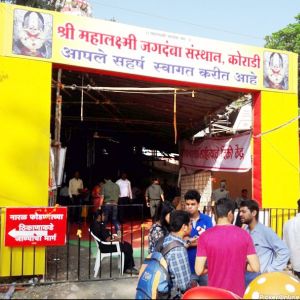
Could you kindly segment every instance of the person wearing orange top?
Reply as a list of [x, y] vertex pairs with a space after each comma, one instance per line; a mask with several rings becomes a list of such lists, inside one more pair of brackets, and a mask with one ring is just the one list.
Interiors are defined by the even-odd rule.
[[93, 204], [92, 211], [94, 215], [98, 209], [100, 209], [102, 205], [101, 192], [103, 182], [101, 181], [95, 185], [92, 191], [92, 198]]

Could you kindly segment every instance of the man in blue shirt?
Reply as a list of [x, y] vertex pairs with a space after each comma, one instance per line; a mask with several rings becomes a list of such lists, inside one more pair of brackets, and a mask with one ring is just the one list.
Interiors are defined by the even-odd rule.
[[192, 278], [197, 281], [200, 285], [207, 285], [207, 275], [202, 275], [200, 276], [196, 275], [194, 267], [195, 267], [195, 263], [197, 247], [197, 241], [199, 236], [206, 230], [212, 227], [212, 218], [204, 214], [200, 213], [199, 209], [199, 205], [201, 196], [197, 190], [192, 189], [188, 190], [184, 196], [185, 202], [185, 209], [189, 212], [191, 217], [192, 227], [189, 237], [187, 241], [189, 262], [192, 275]]
[[284, 241], [280, 239], [277, 235], [271, 228], [267, 227], [258, 221], [259, 209], [258, 203], [253, 200], [246, 200], [242, 201], [241, 200], [239, 213], [242, 223], [247, 225], [246, 229], [250, 234], [253, 240], [254, 245], [260, 262], [260, 273], [253, 273], [247, 272], [245, 280], [246, 280], [246, 286], [256, 277], [261, 273], [267, 272], [271, 272], [282, 271], [286, 268], [290, 255], [289, 250], [287, 246]]

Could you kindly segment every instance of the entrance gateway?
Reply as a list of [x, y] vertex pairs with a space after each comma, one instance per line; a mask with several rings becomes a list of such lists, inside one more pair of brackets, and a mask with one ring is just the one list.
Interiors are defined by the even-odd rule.
[[[205, 128], [204, 117], [230, 103], [244, 93], [251, 93], [253, 101], [252, 150], [252, 197], [259, 201], [261, 207], [293, 208], [299, 196], [299, 172], [298, 125], [296, 121], [298, 113], [297, 82], [297, 55], [289, 52], [254, 47], [164, 32], [106, 21], [73, 16], [25, 7], [0, 4], [0, 79], [2, 144], [1, 151], [1, 205], [14, 207], [29, 206], [48, 206], [48, 194], [52, 71], [63, 69], [63, 76], [69, 70], [78, 70], [82, 73], [98, 74], [100, 78], [109, 78], [114, 81], [107, 85], [94, 83], [93, 87], [122, 87], [122, 81], [127, 80], [127, 87], [152, 88], [150, 98], [143, 102], [141, 94], [117, 94], [138, 103], [140, 121], [152, 111], [149, 102], [153, 101], [153, 108], [161, 105], [152, 123], [125, 122], [129, 133], [137, 125], [145, 137], [150, 136], [154, 140], [156, 130], [165, 134], [157, 144], [168, 143], [168, 149], [181, 143], [182, 138], [187, 138]], [[35, 42], [27, 45], [33, 51], [25, 51], [22, 46], [22, 28], [30, 16], [39, 20], [43, 45], [37, 48]], [[45, 250], [42, 246], [35, 249], [29, 248], [14, 251], [15, 263], [22, 256], [27, 259], [22, 274], [32, 274], [32, 253], [43, 261]], [[1, 228], [0, 276], [8, 276], [11, 271], [4, 262], [9, 260], [10, 248], [4, 246], [4, 209], [2, 209]], [[44, 274], [44, 263], [36, 264], [35, 274]], [[85, 92], [91, 92], [92, 88], [84, 90], [75, 88], [76, 92], [88, 97]], [[12, 270], [13, 275], [19, 275], [20, 267], [15, 264]], [[97, 91], [107, 97], [109, 89]], [[84, 87], [86, 78], [81, 76], [79, 81]], [[85, 117], [84, 109], [79, 111], [81, 119]], [[150, 134], [142, 125], [152, 127]], [[273, 72], [275, 60], [279, 69]], [[158, 101], [153, 91], [159, 92]], [[103, 123], [111, 121], [109, 116]]]

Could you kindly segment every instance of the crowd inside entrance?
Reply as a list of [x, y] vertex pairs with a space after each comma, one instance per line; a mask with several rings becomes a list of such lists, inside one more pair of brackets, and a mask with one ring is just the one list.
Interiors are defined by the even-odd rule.
[[[139, 274], [139, 270], [135, 267], [132, 244], [122, 240], [121, 226], [135, 216], [134, 204], [143, 204], [147, 213], [147, 217], [151, 218], [152, 224], [148, 234], [148, 240], [149, 254], [156, 252], [159, 243], [162, 248], [175, 241], [182, 243], [182, 247], [170, 250], [166, 256], [167, 261], [172, 280], [172, 286], [171, 295], [176, 299], [189, 289], [196, 286], [209, 286], [222, 288], [230, 291], [242, 297], [247, 286], [257, 277], [263, 273], [287, 270], [288, 263], [292, 262], [293, 272], [298, 277], [297, 262], [293, 241], [291, 230], [286, 227], [283, 240], [270, 228], [259, 222], [259, 206], [257, 202], [249, 198], [247, 188], [242, 188], [240, 196], [235, 199], [231, 199], [226, 180], [220, 180], [218, 188], [214, 189], [211, 195], [211, 200], [204, 210], [200, 210], [201, 195], [196, 189], [190, 189], [181, 198], [179, 190], [168, 188], [165, 181], [162, 185], [158, 177], [153, 177], [151, 182], [146, 188], [138, 190], [133, 188], [126, 172], [121, 172], [118, 180], [113, 180], [111, 174], [106, 174], [100, 182], [95, 185], [91, 191], [86, 189], [78, 170], [68, 182], [68, 188], [61, 189], [60, 198], [63, 204], [71, 206], [70, 222], [81, 224], [83, 218], [89, 218], [91, 232], [101, 240], [120, 243], [121, 250], [125, 256], [125, 273], [132, 274]], [[89, 203], [89, 211], [82, 210]], [[109, 252], [111, 249], [101, 250]]]

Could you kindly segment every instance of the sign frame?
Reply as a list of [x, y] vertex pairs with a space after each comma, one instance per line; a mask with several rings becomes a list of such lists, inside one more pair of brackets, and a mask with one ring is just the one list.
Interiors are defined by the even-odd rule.
[[61, 246], [65, 245], [66, 241], [67, 215], [67, 207], [15, 207], [13, 208], [6, 208], [5, 229], [5, 246], [12, 247], [43, 246]]

